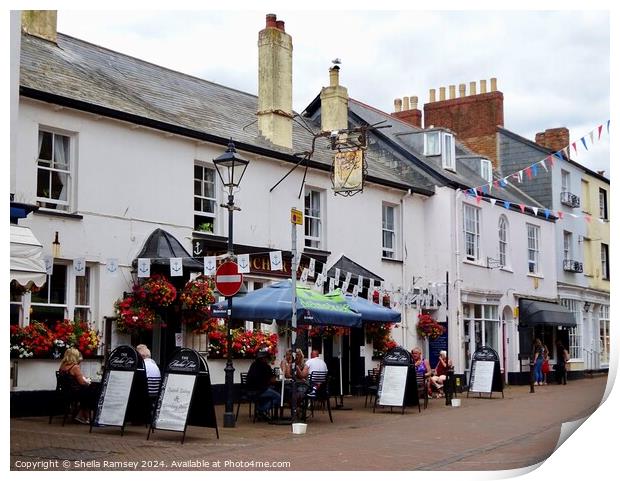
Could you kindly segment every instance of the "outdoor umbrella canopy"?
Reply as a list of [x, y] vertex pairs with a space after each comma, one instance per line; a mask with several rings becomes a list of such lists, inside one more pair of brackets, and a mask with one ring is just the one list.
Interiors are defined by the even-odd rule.
[[[401, 321], [401, 314], [396, 311], [367, 300], [361, 297], [354, 297], [346, 294], [345, 299], [349, 307], [360, 314], [363, 322], [374, 322], [397, 323]], [[327, 294], [326, 297], [331, 297], [333, 293], [342, 296], [340, 290], [337, 290], [332, 293]]]
[[[275, 319], [279, 324], [290, 320], [292, 316], [291, 300], [292, 302], [291, 280], [276, 283], [248, 293], [241, 298], [233, 297], [232, 318], [237, 320], [258, 321]], [[362, 327], [362, 318], [360, 314], [351, 310], [342, 294], [328, 297], [303, 286], [296, 286], [297, 302], [297, 316], [299, 324], [324, 325], [331, 325], [349, 327]], [[216, 317], [219, 313], [226, 312], [228, 302], [224, 301], [212, 306], [212, 315]]]

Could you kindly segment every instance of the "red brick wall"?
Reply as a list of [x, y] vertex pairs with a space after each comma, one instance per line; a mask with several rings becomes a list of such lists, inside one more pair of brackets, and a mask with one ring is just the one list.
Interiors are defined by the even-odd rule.
[[489, 158], [492, 162], [494, 170], [499, 169], [499, 162], [497, 148], [497, 134], [493, 132], [493, 134], [469, 138], [458, 138], [458, 140], [475, 153]]
[[543, 132], [537, 133], [535, 137], [535, 142], [542, 146], [555, 151], [561, 150], [569, 144], [569, 130], [564, 127], [548, 129]]
[[406, 111], [394, 112], [391, 114], [392, 116], [410, 124], [421, 129], [422, 125], [422, 112], [418, 109], [411, 109]]

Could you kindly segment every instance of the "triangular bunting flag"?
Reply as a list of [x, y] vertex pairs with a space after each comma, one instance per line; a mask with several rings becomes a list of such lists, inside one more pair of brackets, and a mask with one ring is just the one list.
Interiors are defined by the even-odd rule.
[[610, 127], [610, 120], [608, 120], [607, 123], [607, 132], [609, 135]]
[[593, 130], [589, 132], [590, 141], [591, 145], [594, 143], [594, 130]]
[[496, 179], [493, 183], [496, 189], [499, 189], [500, 185], [500, 182], [497, 180]]
[[481, 187], [480, 190], [483, 195], [487, 194], [486, 189], [487, 189], [487, 185], [485, 185]]
[[558, 217], [559, 219], [563, 219], [564, 215], [565, 214], [561, 211], [558, 211]]
[[561, 152], [555, 152], [553, 155], [557, 157], [560, 161], [564, 159], [563, 158], [561, 154], [559, 153]]
[[603, 124], [599, 125], [598, 130], [598, 140], [600, 140], [601, 136], [602, 128], [603, 130], [603, 125], [601, 125]]
[[504, 188], [506, 187], [508, 183], [507, 181], [507, 177], [506, 177], [502, 179], [501, 178], [500, 183], [501, 187]]
[[477, 197], [476, 195], [476, 201], [478, 205], [479, 205], [482, 198], [479, 194]]
[[546, 219], [549, 219], [550, 215], [550, 210], [546, 208], [544, 210], [544, 214]]
[[476, 197], [477, 195], [476, 189], [472, 188], [468, 190], [469, 195], [472, 197]]
[[519, 203], [519, 207], [522, 213], [525, 213], [525, 204], [521, 203], [520, 205]]
[[528, 179], [530, 179], [532, 178], [532, 174], [531, 167], [527, 167], [525, 170], [526, 176], [527, 174]]
[[533, 176], [537, 176], [538, 174], [538, 166], [537, 164], [533, 164], [531, 167], [531, 171]]
[[540, 210], [536, 207], [531, 207], [532, 211], [533, 211], [535, 216], [538, 216], [538, 211]]
[[546, 158], [549, 165], [549, 167], [551, 167], [552, 168], [554, 164], [554, 159], [552, 155], [550, 155]]
[[489, 200], [491, 204], [495, 206], [496, 204], [497, 199], [493, 198], [490, 198]]
[[510, 209], [511, 204], [512, 203], [508, 201], [504, 201], [504, 206], [506, 209]]
[[580, 139], [586, 150], [588, 150], [588, 148], [586, 144], [585, 136]]
[[569, 146], [568, 146], [563, 149], [562, 150], [563, 153], [565, 158], [568, 159], [570, 158], [570, 150]]
[[575, 152], [575, 155], [577, 155], [577, 145], [575, 141], [574, 143], [573, 141], [572, 146]]
[[548, 171], [547, 167], [544, 161], [544, 159], [539, 162], [539, 164], [544, 168], [547, 173]]
[[490, 193], [492, 190], [493, 182], [489, 182], [488, 185], [488, 192]]

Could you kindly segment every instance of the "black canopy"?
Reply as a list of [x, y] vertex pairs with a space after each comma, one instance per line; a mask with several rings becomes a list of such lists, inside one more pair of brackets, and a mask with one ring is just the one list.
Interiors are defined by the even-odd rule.
[[168, 266], [171, 258], [182, 258], [183, 268], [192, 271], [203, 271], [204, 267], [203, 263], [193, 258], [176, 238], [169, 233], [163, 230], [158, 228], [147, 238], [142, 249], [133, 261], [132, 266], [137, 268], [138, 258], [149, 258], [152, 265]]
[[544, 325], [553, 326], [576, 327], [576, 322], [574, 314], [566, 308], [558, 304], [549, 302], [526, 299], [519, 299], [519, 324], [522, 326], [527, 326]]

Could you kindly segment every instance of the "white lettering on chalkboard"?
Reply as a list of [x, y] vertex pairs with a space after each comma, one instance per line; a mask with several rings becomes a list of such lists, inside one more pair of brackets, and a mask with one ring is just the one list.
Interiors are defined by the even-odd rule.
[[472, 371], [471, 387], [469, 391], [489, 393], [492, 392], [492, 385], [495, 361], [474, 361]]
[[110, 371], [103, 395], [103, 401], [98, 420], [99, 424], [111, 426], [123, 426], [126, 411], [134, 375], [134, 371]]
[[378, 404], [384, 406], [404, 406], [404, 400], [407, 377], [408, 370], [408, 366], [396, 366], [386, 365], [383, 369], [381, 382], [380, 385], [380, 391], [378, 394]]
[[161, 402], [154, 425], [158, 429], [162, 429], [176, 431], [184, 431], [196, 378], [196, 376], [190, 375], [168, 373]]

